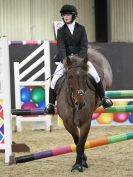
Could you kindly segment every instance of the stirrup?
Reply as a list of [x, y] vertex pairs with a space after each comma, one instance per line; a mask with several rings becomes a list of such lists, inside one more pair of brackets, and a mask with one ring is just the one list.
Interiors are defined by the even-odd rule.
[[51, 103], [49, 103], [45, 109], [44, 112], [47, 114], [55, 114], [55, 108], [54, 107], [55, 105]]
[[111, 99], [107, 97], [103, 97], [102, 102], [103, 108], [107, 108], [112, 106], [113, 104], [112, 100]]

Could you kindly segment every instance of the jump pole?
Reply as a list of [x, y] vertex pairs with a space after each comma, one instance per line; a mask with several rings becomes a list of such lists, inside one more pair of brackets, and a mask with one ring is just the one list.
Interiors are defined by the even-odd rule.
[[[18, 163], [22, 163], [31, 161], [40, 159], [45, 158], [46, 158], [59, 155], [68, 153], [75, 152], [76, 150], [76, 146], [75, 144], [72, 144], [64, 146], [60, 147], [54, 148], [53, 149], [40, 152], [28, 155], [17, 157], [15, 158], [15, 162]], [[99, 146], [115, 143], [122, 141], [124, 141], [128, 140], [133, 139], [133, 132], [128, 132], [126, 133], [120, 134], [107, 137], [104, 137], [97, 139], [87, 141], [85, 145], [85, 149], [93, 148]]]
[[[133, 112], [133, 105], [126, 105], [122, 106], [113, 106], [106, 109], [105, 109], [102, 107], [98, 107], [95, 112], [96, 113], [107, 113], [122, 112]], [[44, 111], [44, 109], [33, 109], [35, 110], [29, 109], [26, 110], [22, 109], [12, 109], [12, 115], [19, 115], [17, 116], [24, 115], [46, 115]]]
[[115, 90], [111, 91], [106, 91], [105, 94], [106, 96], [111, 97], [132, 97], [133, 95], [133, 90]]
[[112, 106], [108, 108], [104, 109], [103, 107], [98, 107], [95, 112], [96, 113], [108, 113], [121, 112], [133, 112], [133, 105], [126, 105], [122, 106]]

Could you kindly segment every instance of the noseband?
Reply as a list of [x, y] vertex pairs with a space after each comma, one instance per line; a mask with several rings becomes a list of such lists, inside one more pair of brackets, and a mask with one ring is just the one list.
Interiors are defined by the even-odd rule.
[[76, 98], [74, 98], [73, 94], [74, 95], [72, 91], [72, 95], [73, 101], [75, 99], [79, 96], [84, 96], [85, 92], [82, 90], [78, 90], [76, 91], [77, 93], [75, 97]]

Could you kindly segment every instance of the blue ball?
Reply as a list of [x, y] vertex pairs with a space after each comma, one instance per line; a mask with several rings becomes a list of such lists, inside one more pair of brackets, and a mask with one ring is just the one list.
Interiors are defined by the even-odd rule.
[[129, 115], [129, 122], [132, 123], [133, 123], [133, 113]]
[[41, 101], [38, 103], [38, 108], [43, 109], [47, 106], [46, 105], [45, 100]]
[[30, 102], [31, 98], [31, 92], [29, 88], [24, 87], [24, 88], [21, 89], [21, 101], [24, 102]]

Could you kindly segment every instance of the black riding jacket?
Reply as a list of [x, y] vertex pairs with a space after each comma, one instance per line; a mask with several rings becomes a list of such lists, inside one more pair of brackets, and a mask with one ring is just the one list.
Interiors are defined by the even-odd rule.
[[87, 53], [88, 45], [88, 41], [86, 33], [84, 26], [81, 25], [77, 23], [75, 23], [74, 31], [72, 35], [67, 25], [65, 23], [59, 30], [58, 28], [57, 37], [57, 48], [58, 50], [57, 57], [59, 61], [63, 61], [63, 59], [67, 56], [71, 55], [72, 54], [77, 54], [81, 57], [83, 58], [86, 57]]

